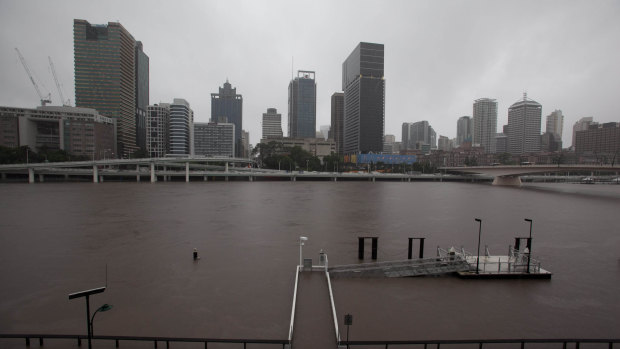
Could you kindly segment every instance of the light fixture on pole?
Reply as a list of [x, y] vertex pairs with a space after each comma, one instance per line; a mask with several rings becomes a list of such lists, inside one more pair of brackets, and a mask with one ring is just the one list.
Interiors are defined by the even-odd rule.
[[95, 311], [91, 318], [90, 322], [91, 332], [91, 336], [94, 336], [94, 330], [93, 323], [95, 315], [99, 312], [105, 312], [112, 309], [113, 307], [113, 306], [106, 303], [107, 304], [104, 304]]
[[479, 265], [480, 249], [481, 231], [481, 219], [477, 218], [475, 218], [475, 221], [479, 222], [479, 234], [477, 254], [476, 275], [477, 274], [479, 274]]
[[90, 313], [89, 300], [90, 295], [101, 293], [105, 291], [106, 287], [100, 287], [98, 288], [76, 292], [68, 295], [70, 300], [76, 298], [85, 297], [86, 301], [87, 323], [88, 341], [88, 345], [89, 349], [92, 349], [91, 337], [92, 337], [91, 329], [91, 325], [90, 321], [91, 321]]
[[532, 219], [525, 218], [524, 220], [530, 223], [530, 229], [528, 243], [528, 256], [527, 273], [530, 273], [530, 262], [531, 258], [532, 240]]
[[302, 247], [304, 246], [304, 242], [308, 240], [308, 238], [303, 236], [300, 236], [299, 240], [300, 254], [300, 260], [299, 267], [301, 268], [303, 264], [301, 263], [303, 262], [302, 257]]

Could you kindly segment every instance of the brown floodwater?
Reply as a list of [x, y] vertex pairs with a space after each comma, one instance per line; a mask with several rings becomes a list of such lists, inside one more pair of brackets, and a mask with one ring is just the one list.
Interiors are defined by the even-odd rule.
[[[86, 333], [84, 300], [68, 300], [68, 293], [106, 285], [106, 292], [91, 297], [91, 310], [104, 303], [114, 304], [113, 310], [96, 315], [94, 334], [108, 335], [286, 339], [288, 334], [295, 270], [299, 258], [298, 236], [308, 236], [303, 255], [317, 261], [320, 248], [326, 251], [331, 265], [357, 263], [357, 236], [379, 236], [379, 261], [407, 258], [407, 237], [426, 237], [425, 255], [433, 256], [437, 247], [461, 247], [476, 252], [478, 233], [477, 217], [482, 219], [482, 245], [488, 245], [491, 253], [505, 255], [515, 236], [527, 236], [530, 227], [523, 218], [533, 218], [533, 254], [553, 276], [551, 280], [463, 280], [451, 277], [433, 277], [394, 279], [333, 279], [334, 295], [341, 328], [345, 312], [355, 315], [350, 340], [380, 340], [490, 338], [620, 337], [620, 185], [529, 184], [519, 189], [467, 183], [302, 182], [78, 183], [0, 184], [0, 333]], [[201, 260], [193, 262], [192, 249], [197, 248]], [[327, 297], [317, 296], [318, 303]]]

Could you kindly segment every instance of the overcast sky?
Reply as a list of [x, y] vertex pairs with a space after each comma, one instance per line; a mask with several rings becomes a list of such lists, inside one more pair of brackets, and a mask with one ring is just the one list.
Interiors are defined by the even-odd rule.
[[262, 114], [270, 107], [276, 107], [283, 117], [283, 132], [287, 133], [287, 89], [293, 69], [316, 71], [317, 91], [317, 127], [330, 124], [330, 96], [341, 89], [341, 64], [360, 41], [385, 44], [385, 71], [386, 87], [385, 132], [401, 140], [401, 123], [428, 120], [438, 134], [455, 138], [458, 117], [472, 114], [473, 100], [484, 97], [498, 99], [498, 132], [507, 123], [507, 107], [522, 98], [523, 92], [543, 106], [543, 133], [545, 116], [559, 108], [565, 116], [563, 138], [565, 148], [572, 143], [572, 126], [580, 117], [591, 116], [598, 122], [620, 121], [617, 102], [620, 97], [620, 1], [523, 1], [437, 1], [337, 1], [333, 0], [293, 1], [126, 1], [0, 0], [0, 106], [35, 107], [39, 100], [13, 48], [20, 48], [43, 90], [51, 92], [54, 104], [61, 104], [46, 58], [51, 56], [66, 96], [74, 106], [73, 41], [73, 18], [80, 18], [96, 24], [118, 21], [138, 40], [143, 42], [144, 50], [150, 58], [150, 103], [171, 102], [174, 97], [187, 99], [195, 113], [195, 121], [207, 122], [210, 117], [210, 94], [218, 91], [227, 78], [243, 97], [243, 128], [249, 131], [252, 144], [260, 140]]

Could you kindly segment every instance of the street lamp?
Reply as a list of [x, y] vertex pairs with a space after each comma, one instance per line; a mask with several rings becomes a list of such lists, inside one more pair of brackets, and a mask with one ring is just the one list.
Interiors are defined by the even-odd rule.
[[479, 234], [477, 254], [477, 261], [476, 270], [476, 274], [479, 274], [479, 266], [480, 248], [481, 230], [481, 219], [477, 218], [475, 218], [475, 221], [479, 222]]
[[527, 269], [527, 273], [530, 273], [530, 264], [531, 256], [532, 240], [532, 219], [525, 218], [524, 220], [530, 223], [529, 241], [528, 239], [529, 244], [528, 261]]
[[299, 265], [301, 269], [302, 265], [302, 248], [304, 245], [304, 241], [306, 241], [309, 239], [306, 237], [302, 236], [301, 235], [299, 239], [300, 255], [300, 261]]
[[94, 330], [93, 323], [95, 315], [99, 312], [104, 312], [112, 309], [113, 307], [113, 306], [106, 303], [97, 309], [91, 318], [90, 322], [91, 332], [91, 336], [94, 336]]
[[306, 172], [310, 171], [309, 170], [308, 167], [309, 169], [309, 160], [308, 159], [306, 160], [307, 166]]
[[98, 288], [76, 292], [68, 295], [70, 300], [76, 298], [85, 297], [86, 301], [87, 323], [88, 341], [88, 345], [89, 349], [92, 349], [92, 345], [91, 340], [92, 336], [91, 329], [91, 322], [89, 302], [89, 298], [91, 295], [101, 293], [105, 291], [106, 287], [100, 287]]

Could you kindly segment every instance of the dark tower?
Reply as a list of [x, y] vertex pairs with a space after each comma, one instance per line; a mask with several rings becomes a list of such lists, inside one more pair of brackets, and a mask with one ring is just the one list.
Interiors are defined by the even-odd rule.
[[384, 74], [384, 44], [378, 44], [361, 42], [343, 63], [342, 87], [344, 91], [344, 126], [343, 135], [344, 139], [343, 146], [344, 154], [369, 153], [379, 153], [383, 151], [385, 85]]
[[243, 148], [241, 140], [242, 124], [242, 108], [243, 100], [242, 95], [236, 93], [236, 88], [232, 88], [227, 79], [223, 87], [219, 88], [219, 93], [211, 93], [211, 121], [219, 123], [233, 123], [235, 126], [235, 137], [234, 135], [235, 153], [235, 157], [243, 157]]

